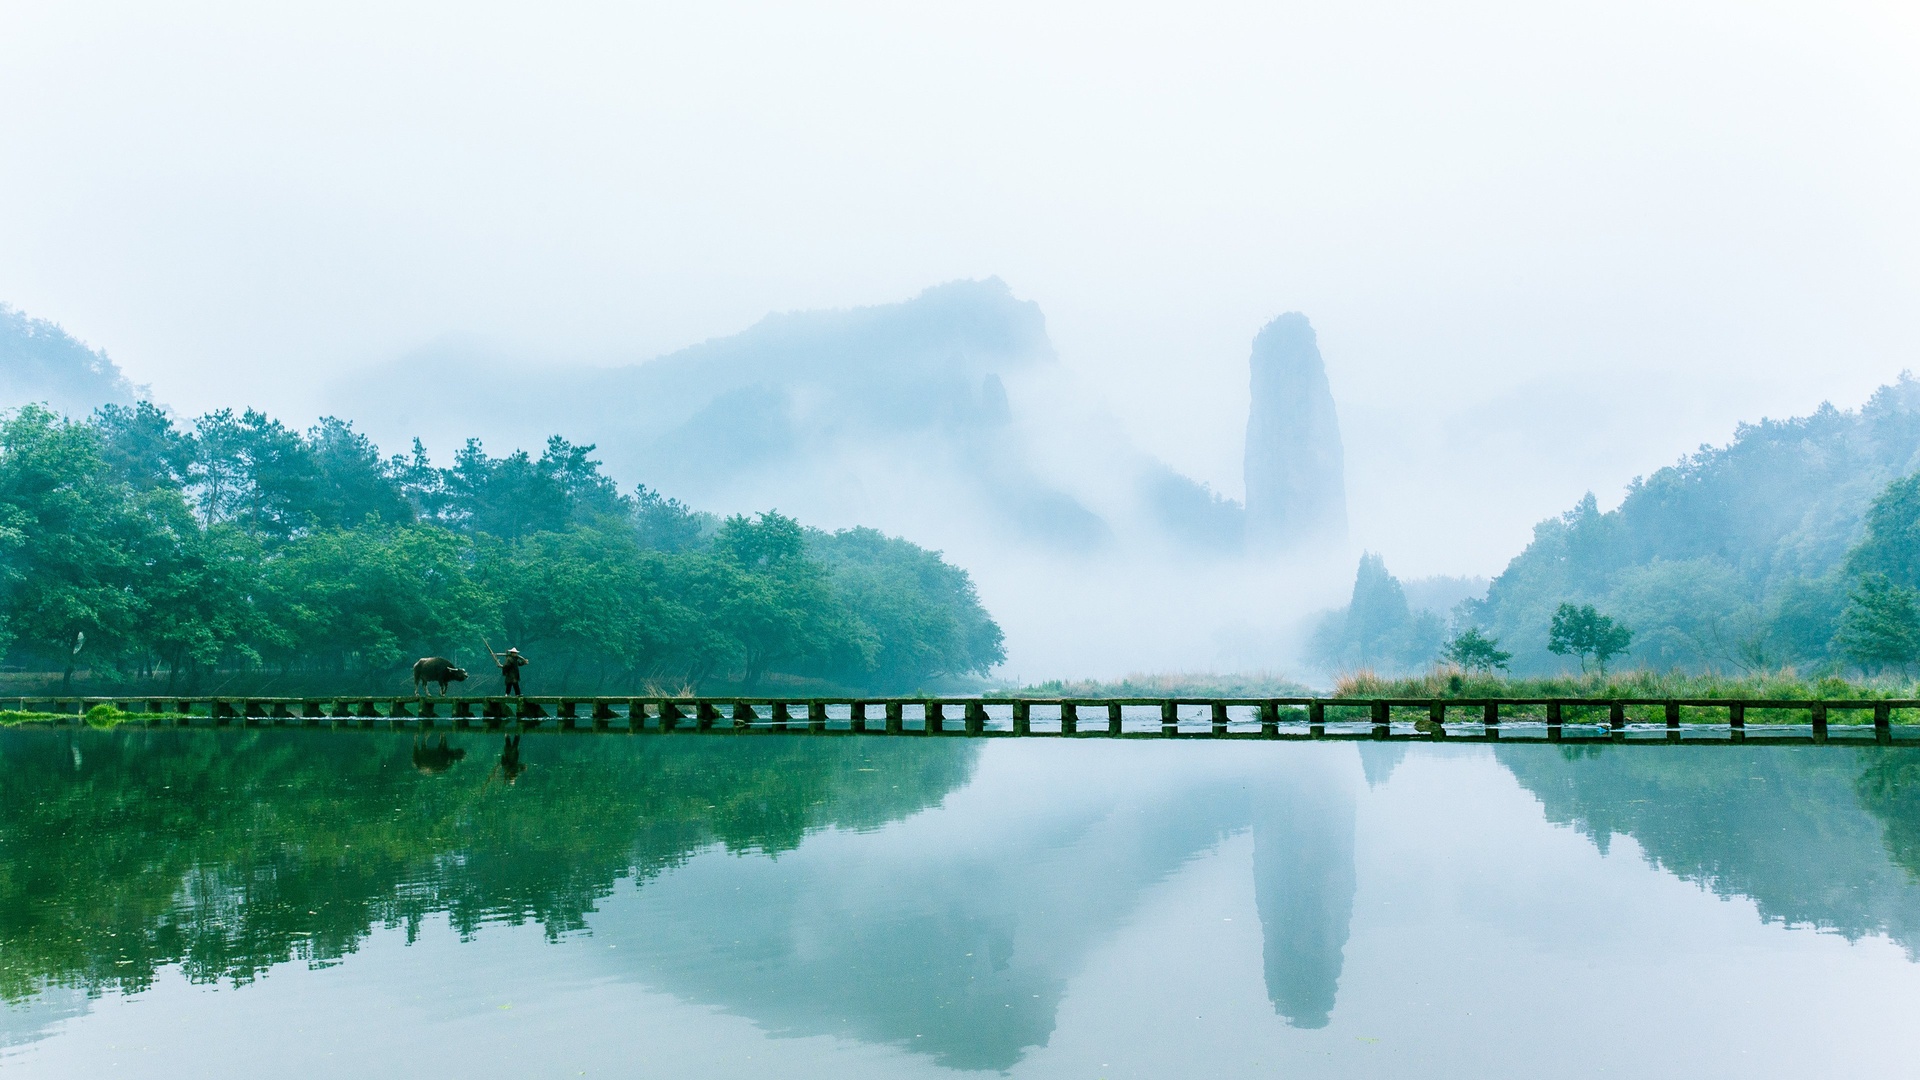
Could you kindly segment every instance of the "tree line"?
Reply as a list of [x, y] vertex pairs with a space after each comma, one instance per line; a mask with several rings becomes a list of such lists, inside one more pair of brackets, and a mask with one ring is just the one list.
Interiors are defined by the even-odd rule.
[[328, 417], [302, 433], [256, 411], [221, 410], [182, 424], [145, 401], [74, 419], [31, 405], [0, 418], [0, 648], [12, 669], [190, 689], [243, 677], [266, 686], [398, 687], [415, 657], [444, 654], [493, 674], [486, 647], [520, 646], [538, 665], [528, 673], [551, 692], [732, 682], [751, 686], [771, 676], [821, 679], [854, 689], [905, 690], [946, 677], [984, 674], [1004, 658], [1002, 635], [964, 570], [909, 542], [862, 528], [824, 533], [775, 512], [716, 518], [643, 486], [623, 493], [584, 446], [553, 436], [538, 457], [522, 450], [497, 458], [469, 439], [447, 467], [435, 466], [420, 442], [390, 458], [348, 422]]

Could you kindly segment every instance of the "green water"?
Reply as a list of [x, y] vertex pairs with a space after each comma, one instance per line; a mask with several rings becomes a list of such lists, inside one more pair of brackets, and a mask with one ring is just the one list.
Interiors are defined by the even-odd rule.
[[1555, 747], [528, 734], [513, 762], [498, 734], [432, 739], [361, 731], [65, 731], [0, 731], [0, 1067], [8, 1076], [887, 1077], [979, 1072], [1039, 1077], [1314, 1076], [1887, 1076], [1916, 1070], [1902, 1033], [1920, 999], [1920, 752], [1893, 748]]

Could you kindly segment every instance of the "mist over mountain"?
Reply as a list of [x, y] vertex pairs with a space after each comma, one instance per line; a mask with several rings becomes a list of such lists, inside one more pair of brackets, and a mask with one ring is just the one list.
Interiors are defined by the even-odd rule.
[[1811, 415], [1742, 425], [1728, 445], [1708, 447], [1631, 484], [1619, 507], [1603, 512], [1591, 493], [1565, 513], [1536, 525], [1532, 541], [1489, 583], [1456, 578], [1401, 584], [1375, 555], [1362, 558], [1349, 605], [1322, 618], [1307, 657], [1323, 673], [1370, 669], [1397, 672], [1421, 670], [1438, 657], [1446, 615], [1456, 631], [1472, 625], [1499, 641], [1517, 673], [1542, 674], [1573, 669], [1579, 661], [1549, 652], [1549, 629], [1560, 604], [1592, 605], [1633, 633], [1624, 663], [1656, 670], [1761, 671], [1790, 666], [1807, 673], [1898, 671], [1920, 661], [1920, 384], [1904, 373], [1855, 410], [1824, 404]]
[[[432, 449], [444, 451], [450, 416], [464, 433], [478, 429], [534, 446], [554, 430], [596, 445], [612, 473], [725, 513], [776, 507], [826, 525], [870, 524], [936, 544], [1083, 555], [1117, 548], [1206, 557], [1239, 554], [1246, 538], [1246, 514], [1238, 501], [1218, 495], [1134, 446], [1058, 362], [1040, 309], [992, 278], [938, 285], [905, 302], [845, 310], [773, 314], [745, 330], [633, 366], [534, 373], [455, 351], [415, 355], [341, 390], [337, 402], [384, 441], [389, 434], [425, 435]], [[1345, 498], [1337, 420], [1310, 324], [1292, 313], [1275, 322], [1256, 345], [1248, 467], [1257, 484], [1261, 548], [1271, 552], [1345, 534]]]
[[84, 415], [104, 404], [132, 404], [136, 391], [105, 352], [92, 349], [50, 321], [35, 318], [0, 302], [0, 408], [11, 408], [39, 401], [67, 414]]
[[594, 446], [609, 475], [722, 514], [776, 509], [822, 529], [869, 526], [940, 551], [973, 573], [988, 607], [1007, 630], [1012, 676], [1115, 675], [1131, 670], [1233, 666], [1265, 671], [1282, 661], [1297, 612], [1331, 602], [1344, 584], [1326, 570], [1344, 561], [1345, 485], [1336, 409], [1311, 325], [1297, 312], [1277, 318], [1253, 346], [1247, 470], [1255, 511], [1178, 471], [1131, 441], [1097, 394], [1058, 361], [1040, 308], [993, 278], [940, 284], [902, 302], [850, 309], [772, 314], [741, 332], [626, 367], [555, 369], [449, 345], [414, 354], [338, 386], [330, 405], [390, 448], [418, 435], [437, 458], [451, 454], [462, 436], [482, 432], [491, 450], [539, 446], [554, 432]]

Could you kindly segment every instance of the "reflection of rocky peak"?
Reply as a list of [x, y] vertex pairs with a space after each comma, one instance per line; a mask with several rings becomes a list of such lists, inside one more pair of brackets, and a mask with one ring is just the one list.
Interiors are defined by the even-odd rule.
[[1298, 1028], [1323, 1028], [1330, 1022], [1343, 965], [1356, 891], [1355, 842], [1357, 795], [1349, 770], [1298, 761], [1289, 763], [1282, 781], [1265, 784], [1256, 792], [1253, 809], [1254, 868], [1257, 906], [1264, 939], [1263, 954], [1267, 992], [1277, 1014]]
[[1315, 540], [1344, 538], [1347, 526], [1343, 450], [1335, 407], [1313, 329], [1306, 316], [1296, 312], [1281, 315], [1264, 327], [1254, 339], [1251, 357], [1251, 406], [1247, 428], [1244, 470], [1248, 542], [1254, 550], [1279, 550]]
[[707, 854], [604, 904], [593, 926], [623, 975], [683, 998], [721, 1006], [781, 1035], [833, 1035], [924, 1053], [948, 1068], [1006, 1070], [1050, 1037], [1066, 987], [1155, 885], [1228, 836], [1252, 825], [1256, 903], [1264, 930], [1266, 987], [1277, 1012], [1297, 1027], [1325, 1027], [1334, 1004], [1355, 892], [1354, 845], [1358, 777], [1345, 747], [1314, 747], [1279, 764], [1200, 766], [1144, 783], [1127, 771], [1102, 779], [1095, 765], [1076, 768], [1085, 782], [1056, 789], [1044, 803], [1023, 805], [1006, 790], [974, 792], [852, 844], [827, 833], [772, 861]]

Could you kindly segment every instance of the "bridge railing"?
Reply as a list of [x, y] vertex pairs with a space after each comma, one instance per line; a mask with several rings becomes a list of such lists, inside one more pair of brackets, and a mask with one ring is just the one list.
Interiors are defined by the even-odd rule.
[[813, 697], [739, 696], [704, 698], [645, 696], [259, 696], [15, 698], [19, 711], [79, 717], [101, 703], [132, 715], [131, 722], [175, 726], [281, 725], [431, 728], [501, 728], [651, 732], [781, 732], [998, 736], [1203, 737], [1289, 739], [1399, 739], [1593, 741], [1825, 741], [1838, 734], [1845, 741], [1920, 741], [1920, 699], [1522, 698], [1300, 697], [1242, 698]]

